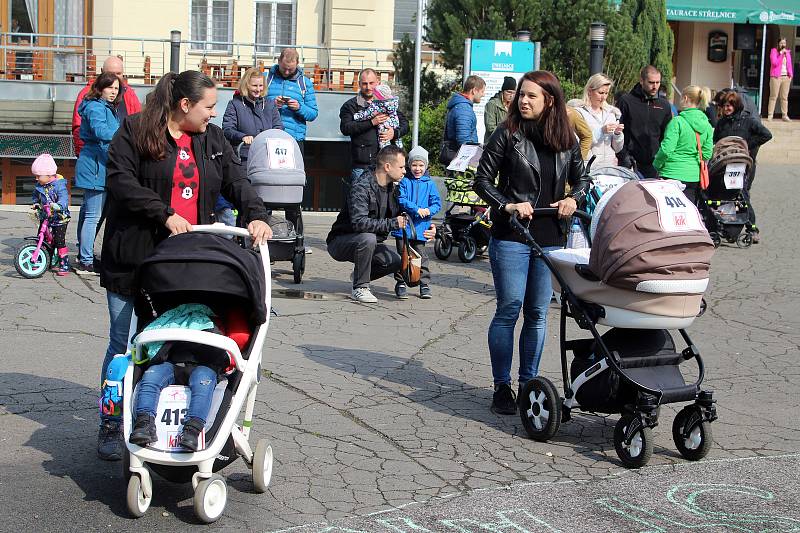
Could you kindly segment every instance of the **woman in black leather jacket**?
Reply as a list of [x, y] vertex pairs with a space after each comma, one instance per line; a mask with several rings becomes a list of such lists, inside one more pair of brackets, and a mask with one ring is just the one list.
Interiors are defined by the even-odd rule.
[[[488, 339], [494, 382], [493, 411], [502, 414], [515, 414], [516, 404], [510, 376], [514, 347], [514, 329], [522, 308], [524, 320], [520, 341], [519, 390], [536, 375], [545, 340], [547, 312], [552, 292], [550, 274], [542, 259], [535, 259], [530, 248], [510, 226], [510, 218], [515, 212], [546, 252], [563, 246], [567, 237], [556, 217], [531, 218], [535, 208], [557, 207], [560, 218], [570, 217], [584, 197], [589, 187], [579, 147], [568, 121], [563, 92], [557, 78], [548, 71], [527, 72], [520, 81], [506, 121], [495, 130], [485, 147], [474, 181], [474, 189], [492, 208], [492, 235], [489, 253], [497, 300], [497, 310], [489, 328]], [[571, 194], [565, 195], [566, 184], [571, 186]]]

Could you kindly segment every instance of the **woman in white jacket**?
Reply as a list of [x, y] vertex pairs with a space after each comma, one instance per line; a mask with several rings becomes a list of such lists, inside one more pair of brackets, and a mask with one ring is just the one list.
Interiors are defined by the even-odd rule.
[[620, 110], [606, 102], [613, 85], [613, 81], [603, 74], [599, 73], [591, 76], [584, 89], [583, 101], [577, 108], [591, 129], [593, 138], [588, 158], [597, 157], [592, 167], [597, 168], [608, 166], [616, 166], [618, 162], [616, 155], [623, 147], [624, 142], [623, 125], [619, 120], [621, 115]]

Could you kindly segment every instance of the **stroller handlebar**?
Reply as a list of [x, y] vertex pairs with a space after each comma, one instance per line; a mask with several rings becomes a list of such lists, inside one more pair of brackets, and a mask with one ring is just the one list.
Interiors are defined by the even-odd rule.
[[244, 228], [229, 226], [218, 222], [210, 225], [192, 225], [192, 232], [201, 232], [219, 235], [245, 237], [246, 238], [251, 237], [247, 229]]
[[141, 349], [141, 345], [147, 343], [155, 342], [178, 341], [183, 341], [210, 346], [222, 349], [230, 353], [238, 370], [244, 371], [247, 364], [242, 355], [235, 341], [228, 337], [223, 335], [204, 331], [190, 330], [183, 328], [164, 328], [162, 329], [142, 331], [133, 339], [132, 344], [137, 345], [137, 354]]

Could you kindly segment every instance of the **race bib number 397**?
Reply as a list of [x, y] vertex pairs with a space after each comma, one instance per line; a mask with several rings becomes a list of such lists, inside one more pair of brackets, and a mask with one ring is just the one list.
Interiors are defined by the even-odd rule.
[[706, 230], [697, 209], [676, 185], [667, 181], [649, 181], [640, 183], [656, 202], [660, 226], [664, 232], [679, 232], [701, 230]]

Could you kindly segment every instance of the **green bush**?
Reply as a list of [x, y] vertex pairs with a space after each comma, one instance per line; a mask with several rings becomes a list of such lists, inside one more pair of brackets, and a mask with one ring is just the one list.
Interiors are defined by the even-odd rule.
[[[429, 152], [429, 174], [443, 177], [445, 168], [438, 162], [444, 131], [445, 118], [447, 109], [447, 100], [443, 100], [436, 106], [430, 105], [426, 105], [420, 108], [419, 144]], [[403, 142], [406, 149], [410, 150], [412, 146], [412, 137], [410, 133], [403, 137]]]

